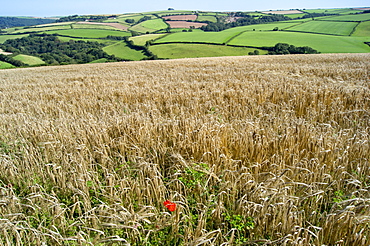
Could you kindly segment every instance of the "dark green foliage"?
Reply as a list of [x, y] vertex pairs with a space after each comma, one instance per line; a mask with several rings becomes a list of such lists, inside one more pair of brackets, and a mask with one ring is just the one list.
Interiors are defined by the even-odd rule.
[[243, 18], [237, 19], [237, 21], [229, 23], [220, 23], [222, 22], [214, 23], [210, 23], [206, 26], [202, 26], [200, 29], [204, 31], [220, 31], [231, 28], [240, 26], [244, 26], [258, 24], [280, 21], [290, 20], [291, 18], [281, 15], [270, 15], [262, 16], [258, 18], [256, 18], [253, 16], [247, 15], [245, 14]]
[[110, 61], [120, 61], [121, 59], [109, 55], [102, 50], [103, 44], [97, 42], [85, 41], [77, 41], [71, 40], [67, 42], [61, 42], [56, 35], [49, 35], [45, 34], [39, 35], [34, 34], [18, 39], [10, 39], [4, 42], [0, 47], [6, 51], [18, 53], [40, 57], [43, 60], [48, 64], [56, 65], [59, 64], [86, 63], [102, 58], [106, 58]]
[[96, 15], [88, 16], [70, 15], [72, 16], [63, 17], [57, 20], [56, 22], [61, 22], [78, 21], [86, 21], [86, 20], [99, 22], [109, 19], [107, 18], [117, 17], [116, 15], [106, 16]]
[[269, 52], [268, 54], [274, 55], [279, 54], [277, 55], [286, 54], [317, 54], [320, 53], [316, 50], [310, 47], [306, 46], [301, 47], [297, 47], [293, 45], [290, 45], [286, 43], [278, 43], [273, 47], [269, 48]]
[[54, 19], [50, 19], [32, 18], [27, 18], [7, 17], [0, 17], [0, 29], [9, 28], [11, 27], [26, 26], [40, 25], [43, 24], [54, 23], [55, 21]]
[[130, 24], [135, 22], [135, 20], [133, 19], [126, 19], [125, 22]]

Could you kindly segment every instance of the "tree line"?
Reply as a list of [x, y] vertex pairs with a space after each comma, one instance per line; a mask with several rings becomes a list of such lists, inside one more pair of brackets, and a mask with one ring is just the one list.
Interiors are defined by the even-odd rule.
[[113, 55], [109, 55], [104, 51], [102, 49], [105, 45], [98, 42], [76, 40], [70, 40], [67, 42], [61, 42], [56, 35], [40, 34], [32, 34], [28, 36], [16, 39], [10, 39], [4, 42], [0, 47], [7, 52], [11, 52], [15, 55], [18, 54], [22, 54], [40, 57], [47, 64], [54, 65], [75, 64], [88, 63], [95, 60], [103, 58], [107, 59], [107, 61], [122, 61], [125, 59], [118, 58]]

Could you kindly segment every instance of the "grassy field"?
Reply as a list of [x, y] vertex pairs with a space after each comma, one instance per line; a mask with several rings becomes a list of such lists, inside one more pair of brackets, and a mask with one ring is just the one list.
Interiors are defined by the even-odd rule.
[[143, 35], [139, 36], [129, 37], [131, 38], [129, 39], [133, 41], [135, 45], [143, 46], [145, 45], [147, 41], [154, 40], [161, 37], [165, 35], [166, 34], [146, 34], [148, 35]]
[[198, 15], [197, 19], [195, 20], [201, 22], [207, 21], [212, 22], [217, 22], [217, 20], [215, 16], [207, 15], [209, 16], [205, 15]]
[[333, 9], [313, 9], [303, 10], [304, 12], [311, 13], [319, 13], [336, 14], [352, 14], [357, 13], [362, 11], [356, 10], [355, 10], [348, 8], [341, 8], [337, 9], [335, 8]]
[[[355, 31], [351, 36], [361, 37], [370, 37], [370, 26], [370, 21], [366, 21], [361, 23], [357, 26]], [[370, 38], [369, 38], [369, 42], [370, 40]]]
[[6, 62], [0, 61], [0, 69], [12, 68], [16, 67]]
[[309, 21], [293, 27], [286, 29], [288, 30], [302, 32], [317, 33], [335, 35], [341, 35], [346, 36], [350, 35], [353, 30], [357, 25], [359, 23], [353, 22], [343, 22], [321, 21]]
[[[0, 217], [0, 240], [5, 245], [118, 245], [288, 245], [369, 245], [370, 198], [369, 131], [370, 90], [368, 76], [370, 54], [322, 54], [318, 55], [266, 56], [184, 59], [179, 60], [76, 65], [0, 70], [1, 105], [0, 110], [0, 188], [1, 196]], [[176, 205], [172, 212], [163, 205], [167, 199]]]
[[337, 21], [369, 21], [370, 19], [370, 13], [366, 13], [368, 14], [361, 14], [351, 15], [335, 16], [325, 17], [324, 20]]
[[128, 32], [121, 31], [105, 30], [96, 29], [92, 28], [93, 29], [72, 29], [68, 30], [48, 31], [44, 33], [51, 34], [56, 34], [69, 36], [73, 37], [90, 38], [104, 38], [109, 35], [115, 36], [119, 36], [124, 37], [124, 36], [128, 36], [132, 35]]
[[189, 32], [173, 33], [155, 41], [155, 43], [177, 42], [199, 42], [210, 43], [221, 44], [225, 42], [235, 35], [241, 31], [236, 31], [228, 29], [230, 31], [216, 32]]
[[139, 33], [154, 32], [158, 30], [165, 29], [169, 26], [163, 21], [163, 19], [158, 18], [156, 19], [148, 20], [140, 23], [130, 28], [129, 30], [139, 32]]
[[18, 55], [16, 55], [13, 59], [21, 61], [26, 64], [33, 66], [45, 64], [45, 62], [41, 59], [37, 57], [33, 56], [26, 55], [20, 54]]
[[25, 36], [29, 36], [25, 34], [20, 34], [22, 35], [0, 35], [0, 43], [4, 43], [6, 40], [10, 39], [14, 39], [21, 38]]
[[102, 49], [110, 55], [114, 55], [117, 57], [134, 61], [137, 61], [142, 59], [146, 57], [145, 56], [142, 52], [143, 51], [137, 51], [132, 49], [127, 46], [125, 42], [118, 42], [114, 44], [105, 47]]
[[278, 31], [279, 32], [245, 32], [230, 41], [229, 44], [234, 45], [251, 46], [258, 47], [269, 46], [273, 46], [277, 43], [288, 43], [297, 46], [309, 46], [323, 53], [343, 53], [344, 51], [348, 53], [366, 53], [370, 52], [370, 47], [364, 43], [364, 39], [359, 37], [334, 36], [326, 35], [315, 34]]
[[[150, 50], [160, 58], [170, 59], [183, 58], [211, 57], [232, 56], [241, 56], [248, 55], [249, 52], [253, 52], [255, 49], [240, 47], [233, 47], [221, 45], [192, 44], [164, 44], [160, 45], [155, 45], [150, 47]], [[266, 54], [266, 51], [259, 50], [260, 54]]]

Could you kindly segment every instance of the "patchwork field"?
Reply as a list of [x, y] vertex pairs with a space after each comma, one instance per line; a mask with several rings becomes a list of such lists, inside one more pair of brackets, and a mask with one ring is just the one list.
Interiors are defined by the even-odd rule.
[[118, 42], [111, 45], [105, 47], [102, 49], [110, 55], [114, 55], [117, 57], [134, 61], [138, 61], [146, 57], [145, 56], [141, 51], [134, 50], [130, 48], [123, 42]]
[[1, 197], [0, 216], [0, 241], [5, 245], [24, 245], [32, 242], [36, 245], [205, 245], [368, 245], [370, 236], [369, 162], [370, 92], [369, 78], [370, 54], [322, 54], [314, 55], [259, 56], [185, 59], [166, 61], [128, 62], [0, 70], [0, 106], [0, 191]]
[[157, 31], [163, 29], [165, 29], [169, 26], [162, 20], [164, 19], [156, 18], [158, 19], [149, 20], [142, 22], [130, 28], [129, 30], [141, 33], [152, 32]]

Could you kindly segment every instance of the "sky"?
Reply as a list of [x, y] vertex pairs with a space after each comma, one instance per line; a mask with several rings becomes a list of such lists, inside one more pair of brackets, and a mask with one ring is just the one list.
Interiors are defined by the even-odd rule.
[[254, 11], [286, 9], [298, 9], [335, 8], [358, 7], [370, 7], [370, 0], [277, 0], [212, 0], [180, 0], [182, 1], [169, 0], [79, 0], [0, 0], [7, 3], [0, 6], [0, 16], [27, 16], [44, 17], [59, 16], [95, 14], [114, 14], [133, 13], [151, 11], [165, 10], [172, 8], [179, 10], [219, 11]]

